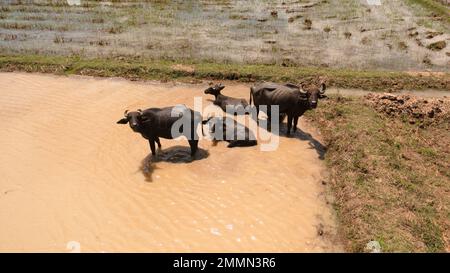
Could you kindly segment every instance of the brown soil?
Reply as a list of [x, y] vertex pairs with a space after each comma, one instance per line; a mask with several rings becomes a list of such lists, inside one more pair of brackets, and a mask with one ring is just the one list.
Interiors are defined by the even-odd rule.
[[427, 46], [428, 49], [435, 51], [439, 51], [443, 49], [447, 46], [446, 42], [442, 40], [442, 41], [435, 42], [430, 44], [430, 45]]
[[[387, 95], [371, 95], [365, 97], [352, 97], [332, 96], [327, 100], [323, 100], [315, 111], [307, 113], [321, 132], [327, 148], [325, 159], [330, 169], [330, 185], [336, 200], [333, 205], [337, 208], [341, 230], [348, 251], [363, 251], [367, 243], [372, 240], [379, 241], [383, 252], [439, 252], [450, 251], [450, 223], [449, 219], [450, 197], [450, 174], [449, 170], [450, 154], [450, 120], [440, 118], [444, 112], [448, 113], [448, 100], [444, 103], [430, 99], [425, 100], [412, 96], [395, 96]], [[435, 115], [430, 126], [423, 128], [419, 125], [410, 123], [401, 116], [414, 118], [415, 113], [426, 114], [435, 106], [443, 112]]]
[[400, 116], [404, 118], [407, 118], [410, 123], [418, 123], [425, 125], [435, 122], [441, 122], [442, 120], [449, 119], [450, 115], [450, 98], [445, 97], [436, 99], [430, 98], [421, 98], [411, 95], [403, 94], [399, 95], [395, 95], [387, 93], [382, 94], [370, 93], [365, 96], [369, 105], [373, 106], [377, 111], [385, 113], [391, 116]]

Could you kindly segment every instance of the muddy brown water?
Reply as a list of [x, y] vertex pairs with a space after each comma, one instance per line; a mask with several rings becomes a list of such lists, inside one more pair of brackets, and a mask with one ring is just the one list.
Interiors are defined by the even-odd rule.
[[[150, 160], [148, 143], [127, 126], [115, 124], [125, 109], [165, 106], [183, 103], [192, 108], [194, 96], [203, 96], [203, 105], [211, 104], [203, 93], [204, 85], [138, 83], [115, 79], [100, 79], [85, 77], [71, 77], [18, 73], [0, 73], [0, 121], [2, 129], [0, 136], [0, 251], [112, 252], [119, 251], [171, 252], [180, 251], [198, 252], [211, 251], [265, 252], [340, 251], [341, 247], [334, 241], [335, 223], [332, 211], [325, 201], [324, 187], [321, 182], [324, 178], [325, 168], [320, 158], [323, 154], [320, 138], [303, 120], [299, 126], [300, 132], [289, 139], [281, 135], [278, 149], [272, 152], [261, 152], [260, 146], [228, 149], [223, 141], [214, 146], [209, 140], [201, 140], [199, 146], [201, 150], [195, 161], [190, 162], [187, 142], [182, 140], [162, 140], [163, 149], [157, 162]], [[247, 98], [249, 88], [244, 85], [237, 85], [223, 91], [227, 94]], [[317, 235], [321, 225], [326, 232], [323, 236]]]

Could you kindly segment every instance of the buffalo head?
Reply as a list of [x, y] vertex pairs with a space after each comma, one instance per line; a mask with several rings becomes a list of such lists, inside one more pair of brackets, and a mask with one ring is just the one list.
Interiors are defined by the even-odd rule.
[[308, 98], [308, 103], [309, 101], [310, 108], [314, 109], [317, 107], [319, 98], [321, 98], [325, 97], [326, 86], [324, 82], [321, 82], [319, 86], [315, 85], [311, 85], [307, 86], [303, 85], [301, 87], [301, 92], [305, 94]]
[[210, 94], [216, 96], [220, 94], [220, 91], [224, 89], [226, 87], [223, 84], [219, 83], [219, 84], [212, 86], [208, 87], [204, 92], [206, 94]]
[[127, 109], [124, 113], [124, 118], [123, 118], [118, 121], [117, 120], [117, 124], [125, 124], [129, 123], [129, 124], [131, 128], [134, 132], [139, 132], [140, 122], [141, 124], [142, 118], [142, 110], [139, 109], [136, 111], [129, 112]]

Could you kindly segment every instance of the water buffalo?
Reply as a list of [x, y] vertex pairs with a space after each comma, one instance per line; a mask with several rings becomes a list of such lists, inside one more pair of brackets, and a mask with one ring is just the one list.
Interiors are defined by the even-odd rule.
[[284, 118], [283, 114], [288, 115], [287, 129], [287, 133], [289, 136], [292, 125], [295, 134], [297, 128], [298, 118], [304, 114], [308, 110], [317, 108], [319, 98], [324, 97], [326, 86], [324, 82], [320, 82], [320, 86], [313, 85], [307, 86], [299, 86], [292, 84], [280, 84], [269, 82], [264, 82], [251, 87], [250, 94], [250, 105], [252, 102], [252, 98], [256, 109], [256, 117], [258, 117], [261, 105], [267, 105], [267, 113], [269, 124], [271, 119], [271, 111], [270, 107], [277, 104], [279, 107], [280, 118]]
[[155, 143], [157, 143], [159, 149], [161, 146], [159, 138], [172, 139], [182, 135], [187, 138], [191, 149], [191, 156], [194, 156], [198, 148], [198, 142], [197, 127], [202, 121], [200, 113], [194, 111], [183, 105], [179, 105], [175, 106], [162, 108], [150, 108], [143, 111], [139, 109], [140, 110], [129, 112], [126, 110], [123, 118], [116, 123], [121, 124], [126, 124], [128, 123], [133, 131], [140, 134], [149, 141], [151, 151], [153, 156], [156, 154], [155, 149]]
[[213, 135], [213, 140], [217, 141], [224, 140], [229, 142], [227, 148], [237, 147], [241, 147], [252, 146], [257, 145], [257, 141], [255, 135], [251, 131], [251, 130], [244, 125], [239, 123], [235, 120], [231, 118], [225, 117], [212, 117], [207, 120], [202, 122], [209, 125], [209, 132]]
[[210, 94], [215, 96], [215, 99], [213, 103], [218, 106], [225, 112], [227, 112], [227, 108], [230, 113], [235, 115], [238, 114], [245, 114], [245, 110], [248, 105], [247, 101], [244, 99], [235, 98], [227, 96], [220, 94], [221, 90], [225, 88], [225, 86], [221, 84], [216, 84], [218, 85], [211, 86], [204, 91], [205, 94]]

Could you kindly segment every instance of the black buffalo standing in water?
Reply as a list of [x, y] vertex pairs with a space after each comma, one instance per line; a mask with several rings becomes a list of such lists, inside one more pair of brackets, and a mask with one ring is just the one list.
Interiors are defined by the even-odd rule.
[[250, 105], [252, 102], [252, 98], [256, 109], [256, 117], [257, 119], [260, 110], [260, 106], [265, 105], [267, 106], [268, 125], [270, 124], [271, 118], [271, 111], [270, 106], [279, 105], [280, 123], [286, 114], [288, 116], [287, 129], [287, 133], [289, 136], [292, 125], [294, 133], [296, 132], [298, 120], [307, 110], [314, 109], [317, 107], [319, 98], [325, 97], [326, 84], [322, 81], [319, 86], [315, 85], [305, 86], [299, 86], [292, 84], [280, 84], [269, 82], [260, 83], [250, 88]]
[[[116, 123], [121, 124], [126, 124], [128, 123], [133, 131], [140, 134], [149, 141], [151, 151], [153, 156], [156, 154], [155, 147], [156, 142], [159, 149], [161, 146], [159, 138], [172, 139], [182, 135], [187, 138], [191, 149], [191, 156], [194, 156], [198, 148], [198, 139], [197, 130], [199, 123], [201, 126], [202, 119], [200, 113], [194, 111], [183, 105], [161, 108], [150, 108], [143, 111], [139, 109], [140, 110], [129, 112], [126, 110], [123, 118]], [[174, 135], [173, 132], [174, 125], [179, 128]], [[188, 125], [189, 129], [184, 127]]]

